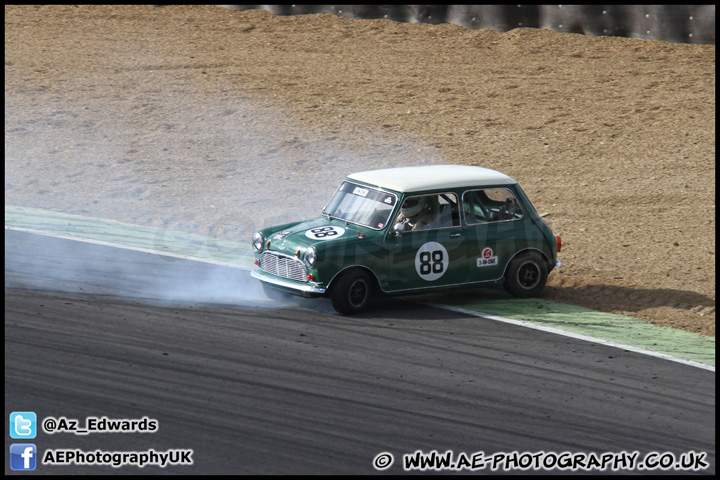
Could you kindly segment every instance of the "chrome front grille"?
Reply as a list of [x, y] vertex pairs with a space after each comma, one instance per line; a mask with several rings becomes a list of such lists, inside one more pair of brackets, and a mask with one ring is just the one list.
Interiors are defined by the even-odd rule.
[[262, 253], [261, 257], [260, 268], [264, 271], [280, 277], [298, 281], [307, 282], [307, 273], [301, 261], [297, 258], [266, 251]]

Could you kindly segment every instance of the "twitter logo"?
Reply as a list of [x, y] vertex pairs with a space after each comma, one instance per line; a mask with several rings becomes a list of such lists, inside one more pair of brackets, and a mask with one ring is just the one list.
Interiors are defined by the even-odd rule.
[[9, 419], [10, 437], [16, 439], [32, 439], [36, 437], [37, 431], [37, 417], [35, 412], [12, 412]]

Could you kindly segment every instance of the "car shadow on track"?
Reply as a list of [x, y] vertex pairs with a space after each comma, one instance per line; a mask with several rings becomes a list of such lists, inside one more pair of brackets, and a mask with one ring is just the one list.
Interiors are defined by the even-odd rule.
[[593, 285], [571, 286], [548, 286], [542, 298], [546, 300], [573, 304], [603, 311], [611, 310], [629, 312], [637, 312], [652, 308], [668, 307], [700, 313], [714, 313], [715, 300], [710, 297], [696, 292], [670, 289], [648, 289], [598, 284]]
[[471, 298], [479, 300], [483, 299], [512, 298], [502, 287], [496, 288], [480, 288], [456, 290], [448, 294], [428, 294], [384, 297], [375, 299], [360, 313], [350, 316], [338, 314], [333, 308], [330, 300], [325, 298], [304, 298], [281, 292], [274, 292], [272, 297], [278, 308], [297, 307], [322, 314], [347, 318], [360, 319], [367, 319], [384, 318], [389, 319], [432, 320], [450, 318], [457, 318], [460, 314], [429, 305], [424, 302], [441, 304], [447, 302], [451, 299], [464, 299]]

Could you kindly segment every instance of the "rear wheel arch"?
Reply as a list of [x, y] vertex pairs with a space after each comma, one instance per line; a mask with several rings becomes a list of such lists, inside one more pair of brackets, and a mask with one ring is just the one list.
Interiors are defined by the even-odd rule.
[[536, 249], [527, 249], [519, 252], [508, 262], [503, 279], [504, 286], [513, 295], [519, 297], [533, 297], [539, 295], [546, 285], [549, 272], [549, 261], [546, 255], [542, 252]]

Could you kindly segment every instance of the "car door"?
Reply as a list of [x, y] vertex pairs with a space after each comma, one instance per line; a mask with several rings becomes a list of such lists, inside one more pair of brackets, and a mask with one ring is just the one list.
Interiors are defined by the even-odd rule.
[[525, 216], [513, 192], [507, 187], [480, 188], [464, 192], [462, 209], [467, 238], [467, 265], [469, 282], [491, 281], [500, 279], [503, 275], [507, 264], [516, 253], [519, 245], [523, 244]]
[[[393, 227], [386, 237], [386, 243], [388, 267], [388, 285], [390, 291], [413, 290], [459, 284], [466, 282], [467, 270], [466, 236], [460, 220], [458, 195], [451, 192], [418, 196], [407, 196], [404, 201], [413, 201], [421, 197], [424, 202], [435, 205], [429, 208], [431, 219], [397, 231]], [[403, 223], [402, 212], [394, 224]]]

